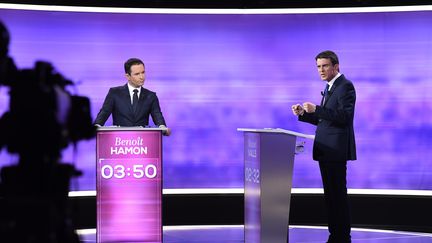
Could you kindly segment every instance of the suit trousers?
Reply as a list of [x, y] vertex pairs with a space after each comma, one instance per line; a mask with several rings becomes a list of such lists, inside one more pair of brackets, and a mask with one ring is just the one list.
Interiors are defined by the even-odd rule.
[[319, 164], [323, 185], [325, 201], [327, 210], [328, 224], [328, 229], [330, 233], [328, 242], [335, 242], [342, 243], [351, 242], [350, 232], [351, 230], [351, 225], [350, 210], [347, 192], [346, 179], [347, 161], [320, 161]]

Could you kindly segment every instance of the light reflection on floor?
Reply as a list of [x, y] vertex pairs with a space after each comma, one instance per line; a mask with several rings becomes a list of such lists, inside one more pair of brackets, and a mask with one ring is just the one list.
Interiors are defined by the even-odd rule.
[[[164, 243], [244, 243], [243, 226], [170, 226], [164, 228]], [[362, 229], [353, 228], [352, 231], [352, 242], [379, 243], [432, 243], [432, 234], [382, 230]], [[290, 233], [290, 243], [322, 243], [326, 241], [328, 233], [326, 227], [296, 226], [290, 226], [289, 235]], [[96, 242], [96, 238], [95, 229], [84, 231], [79, 231], [81, 242], [90, 243]]]

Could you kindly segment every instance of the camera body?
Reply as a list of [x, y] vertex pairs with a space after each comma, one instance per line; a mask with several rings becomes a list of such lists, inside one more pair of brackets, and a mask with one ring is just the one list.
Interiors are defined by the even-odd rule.
[[44, 154], [51, 157], [58, 157], [62, 149], [71, 143], [75, 143], [80, 140], [92, 138], [95, 131], [92, 125], [92, 120], [90, 112], [90, 102], [87, 97], [71, 95], [65, 87], [74, 83], [64, 78], [60, 74], [55, 72], [51, 64], [46, 62], [38, 61], [33, 69], [29, 69], [19, 70], [15, 68], [8, 71], [10, 80], [6, 82], [10, 89], [10, 105], [9, 109], [0, 120], [0, 131], [3, 135], [0, 144], [0, 148], [5, 145], [10, 153], [27, 154]]
[[4, 25], [0, 21], [0, 86], [9, 86], [9, 110], [0, 117], [0, 149], [7, 148], [8, 152], [18, 154], [19, 158], [18, 164], [1, 168], [0, 177], [0, 216], [0, 242], [28, 242], [75, 243], [79, 242], [72, 223], [71, 209], [68, 205], [68, 194], [71, 179], [82, 174], [73, 165], [60, 162], [61, 151], [72, 143], [91, 138], [95, 136], [95, 128], [92, 123], [90, 111], [90, 100], [86, 97], [71, 95], [66, 88], [74, 83], [55, 71], [50, 62], [36, 61], [34, 68], [21, 70], [17, 68], [12, 58], [8, 56], [9, 33]]

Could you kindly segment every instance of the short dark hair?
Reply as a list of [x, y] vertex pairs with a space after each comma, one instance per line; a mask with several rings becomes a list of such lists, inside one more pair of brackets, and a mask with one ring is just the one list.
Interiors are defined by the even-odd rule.
[[332, 65], [339, 64], [339, 61], [337, 55], [333, 51], [327, 50], [318, 54], [315, 58], [315, 60], [323, 58], [326, 59], [330, 59], [332, 63]]
[[143, 61], [137, 58], [131, 58], [129, 59], [124, 63], [124, 67], [125, 73], [130, 74], [131, 74], [131, 66], [136, 65], [140, 65], [140, 64], [144, 65]]

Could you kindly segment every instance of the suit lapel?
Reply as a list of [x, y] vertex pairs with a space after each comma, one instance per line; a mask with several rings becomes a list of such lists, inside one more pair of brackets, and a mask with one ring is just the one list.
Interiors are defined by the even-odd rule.
[[144, 95], [145, 91], [145, 90], [142, 86], [140, 90], [139, 103], [143, 101], [142, 100], [144, 99], [145, 93]]
[[138, 106], [136, 112], [135, 116], [136, 115], [141, 114], [142, 110], [143, 106], [144, 107], [143, 103], [144, 105], [146, 94], [146, 89], [145, 89], [142, 87], [141, 86], [140, 93], [138, 100]]
[[329, 91], [327, 97], [326, 95], [325, 100], [323, 96], [324, 104], [321, 106], [325, 106], [330, 98], [333, 94], [335, 91], [337, 87], [344, 78], [344, 77], [342, 74], [340, 77], [336, 79]]
[[122, 92], [122, 96], [126, 97], [124, 99], [126, 102], [126, 104], [128, 108], [129, 113], [133, 114], [133, 108], [131, 102], [131, 98], [127, 84], [123, 86]]
[[336, 86], [334, 83], [330, 90], [327, 96], [325, 97], [323, 97], [324, 102], [323, 106], [325, 106], [332, 95], [336, 87]]

